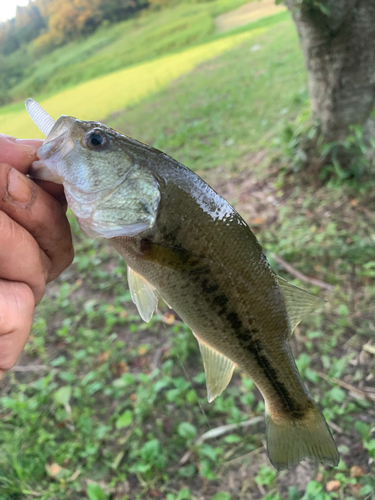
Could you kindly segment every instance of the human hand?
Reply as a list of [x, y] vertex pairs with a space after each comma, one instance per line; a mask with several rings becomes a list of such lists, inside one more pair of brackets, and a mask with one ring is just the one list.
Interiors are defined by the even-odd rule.
[[37, 159], [36, 152], [43, 142], [39, 140], [20, 140], [0, 134], [0, 377], [14, 365], [26, 342], [32, 324], [34, 308], [40, 301], [44, 293], [46, 283], [52, 281], [67, 267], [71, 264], [74, 255], [69, 224], [65, 214], [66, 206], [62, 186], [42, 181], [34, 182], [25, 176], [32, 162]]

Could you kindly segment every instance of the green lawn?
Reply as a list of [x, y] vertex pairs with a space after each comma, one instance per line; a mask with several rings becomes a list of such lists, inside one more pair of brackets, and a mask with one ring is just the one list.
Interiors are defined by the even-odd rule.
[[20, 364], [36, 367], [35, 371], [13, 371], [1, 382], [0, 417], [0, 500], [40, 499], [173, 500], [286, 500], [375, 499], [374, 369], [375, 219], [374, 181], [361, 187], [332, 181], [325, 186], [306, 184], [300, 174], [292, 172], [292, 160], [285, 152], [285, 132], [296, 116], [306, 112], [306, 74], [293, 23], [283, 20], [197, 68], [137, 105], [109, 116], [105, 122], [140, 140], [156, 146], [203, 175], [221, 193], [233, 203], [253, 229], [264, 248], [275, 270], [291, 281], [293, 277], [282, 272], [271, 255], [275, 253], [306, 275], [331, 284], [332, 292], [299, 281], [293, 282], [329, 300], [324, 310], [312, 315], [298, 327], [291, 344], [305, 383], [323, 409], [343, 458], [338, 468], [323, 468], [307, 462], [290, 471], [278, 473], [270, 467], [264, 448], [264, 421], [196, 442], [206, 432], [227, 424], [236, 424], [265, 414], [263, 400], [251, 381], [237, 372], [227, 390], [211, 404], [207, 402], [203, 367], [196, 341], [188, 328], [162, 306], [149, 325], [142, 322], [130, 300], [124, 263], [105, 241], [84, 239], [72, 219], [77, 254], [73, 265], [49, 287], [47, 296], [37, 309], [33, 331]]
[[201, 66], [194, 72], [182, 77], [156, 96], [151, 96], [141, 104], [109, 117], [106, 122], [125, 133], [166, 152], [191, 168], [200, 171], [219, 166], [231, 167], [233, 162], [250, 151], [269, 146], [272, 135], [284, 115], [291, 116], [296, 114], [307, 97], [306, 84], [302, 55], [298, 49], [296, 35], [286, 13], [273, 19], [288, 20], [269, 27], [264, 33], [243, 42], [238, 48]]

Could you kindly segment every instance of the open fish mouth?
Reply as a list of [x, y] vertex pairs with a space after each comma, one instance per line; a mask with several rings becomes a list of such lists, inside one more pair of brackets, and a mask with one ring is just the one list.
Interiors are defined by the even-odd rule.
[[64, 158], [75, 146], [75, 142], [71, 137], [71, 125], [74, 119], [70, 117], [61, 116], [55, 123], [49, 134], [42, 145], [37, 152], [39, 160], [34, 162], [33, 162], [30, 173], [34, 178], [51, 181], [57, 183], [63, 184], [63, 178], [59, 170], [59, 166]]

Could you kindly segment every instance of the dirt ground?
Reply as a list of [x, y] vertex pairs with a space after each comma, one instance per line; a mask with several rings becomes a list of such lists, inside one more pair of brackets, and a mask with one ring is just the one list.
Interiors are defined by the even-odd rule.
[[284, 5], [276, 5], [274, 0], [262, 0], [260, 1], [254, 1], [246, 4], [237, 9], [221, 15], [216, 18], [217, 31], [224, 32], [237, 27], [243, 26], [251, 22], [253, 22], [267, 16], [287, 10]]

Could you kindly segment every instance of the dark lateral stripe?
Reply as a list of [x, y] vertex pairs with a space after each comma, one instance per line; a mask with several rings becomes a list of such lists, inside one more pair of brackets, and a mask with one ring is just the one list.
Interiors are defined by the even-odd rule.
[[272, 366], [263, 350], [262, 343], [258, 340], [252, 340], [248, 345], [248, 350], [251, 351], [256, 360], [257, 364], [261, 367], [265, 374], [268, 381], [278, 396], [282, 405], [282, 410], [290, 413], [293, 419], [301, 419], [305, 416], [306, 406], [299, 403], [290, 393], [284, 382], [280, 381], [278, 377], [278, 371]]
[[[225, 316], [232, 330], [244, 348], [251, 353], [259, 367], [264, 373], [268, 381], [279, 398], [283, 410], [295, 419], [303, 418], [305, 414], [306, 408], [295, 400], [283, 382], [279, 380], [278, 374], [277, 370], [273, 367], [264, 353], [261, 341], [253, 339], [258, 332], [256, 328], [249, 329], [245, 327], [239, 315], [233, 310], [228, 311], [229, 300], [225, 294], [221, 292], [213, 296], [212, 303], [217, 308], [219, 308], [218, 313]], [[212, 285], [208, 286], [206, 282], [203, 285], [208, 290], [212, 288]], [[251, 318], [249, 324], [254, 323]], [[202, 287], [202, 281], [199, 283]]]
[[201, 256], [192, 254], [192, 253], [180, 247], [175, 247], [167, 246], [154, 242], [148, 238], [143, 238], [140, 242], [140, 255], [142, 259], [154, 262], [162, 266], [176, 270], [179, 270], [194, 275], [208, 274], [210, 270], [206, 264], [206, 260]]
[[[156, 243], [144, 237], [141, 241], [141, 248], [142, 258], [155, 262], [163, 266], [179, 270], [189, 275], [191, 280], [199, 287], [209, 300], [214, 310], [227, 321], [231, 330], [245, 350], [250, 353], [278, 397], [284, 411], [296, 419], [304, 418], [306, 407], [298, 403], [292, 396], [283, 382], [279, 380], [277, 370], [272, 366], [264, 352], [261, 341], [253, 339], [255, 335], [259, 333], [255, 326], [251, 329], [244, 325], [239, 315], [230, 306], [230, 301], [211, 274], [210, 263], [203, 257], [198, 256], [178, 247], [167, 247]], [[253, 320], [249, 319], [248, 323], [252, 324]]]

